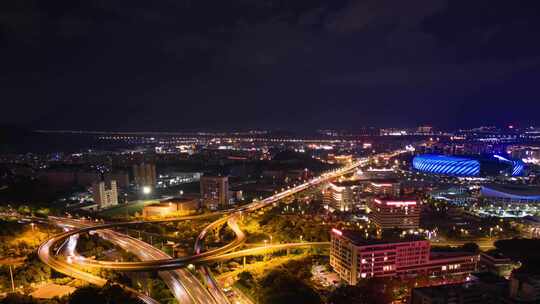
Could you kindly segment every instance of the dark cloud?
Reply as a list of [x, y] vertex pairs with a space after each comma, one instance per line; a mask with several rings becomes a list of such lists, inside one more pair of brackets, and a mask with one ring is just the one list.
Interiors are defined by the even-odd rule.
[[[538, 110], [540, 93], [534, 89], [540, 70], [539, 61], [540, 43], [535, 37], [540, 28], [539, 5], [528, 1], [480, 0], [476, 1], [440, 0], [387, 1], [365, 0], [246, 0], [224, 1], [211, 0], [117, 1], [72, 1], [0, 0], [0, 98], [7, 104], [0, 116], [2, 121], [46, 128], [117, 129], [154, 129], [279, 127], [303, 129], [332, 126], [354, 128], [364, 125], [413, 125], [424, 122], [438, 123], [442, 126], [468, 125], [520, 119], [532, 123], [538, 120], [530, 109]], [[505, 107], [511, 101], [512, 112], [491, 110]], [[444, 110], [445, 115], [435, 118], [434, 112]]]

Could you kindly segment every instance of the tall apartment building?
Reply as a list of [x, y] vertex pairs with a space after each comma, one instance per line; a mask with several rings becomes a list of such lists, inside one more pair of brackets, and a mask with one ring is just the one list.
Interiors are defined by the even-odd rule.
[[420, 203], [413, 199], [407, 200], [399, 199], [375, 198], [368, 203], [370, 210], [370, 212], [368, 216], [370, 221], [374, 223], [379, 229], [391, 229], [395, 228], [404, 229], [414, 229], [419, 228], [421, 207]]
[[118, 204], [118, 193], [117, 188], [116, 181], [112, 180], [108, 183], [108, 188], [105, 182], [100, 182], [94, 183], [92, 187], [93, 191], [93, 198], [99, 209], [107, 208]]
[[149, 187], [154, 188], [156, 184], [156, 168], [154, 164], [146, 163], [142, 163], [138, 165], [133, 165], [133, 174], [134, 182], [137, 187], [141, 188], [146, 186]]
[[341, 279], [351, 285], [355, 285], [359, 280], [374, 277], [409, 277], [419, 275], [437, 276], [462, 275], [467, 275], [477, 270], [478, 255], [467, 253], [431, 253], [429, 241], [416, 238], [408, 238], [389, 241], [385, 240], [367, 240], [356, 232], [332, 229], [331, 235], [330, 264]]
[[229, 188], [228, 177], [224, 176], [202, 176], [200, 180], [200, 188], [202, 205], [209, 209], [215, 209], [227, 207], [229, 204]]

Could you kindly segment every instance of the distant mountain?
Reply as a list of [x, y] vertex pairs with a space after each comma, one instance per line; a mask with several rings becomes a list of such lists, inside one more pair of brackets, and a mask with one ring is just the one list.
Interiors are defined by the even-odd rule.
[[79, 151], [84, 148], [93, 147], [95, 144], [95, 136], [74, 134], [50, 133], [37, 132], [23, 127], [7, 125], [0, 125], [0, 154], [13, 153], [39, 153], [62, 152], [72, 152]]

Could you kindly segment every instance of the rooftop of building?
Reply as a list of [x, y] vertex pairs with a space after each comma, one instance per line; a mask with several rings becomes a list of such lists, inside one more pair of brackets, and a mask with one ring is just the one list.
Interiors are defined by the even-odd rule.
[[499, 193], [504, 194], [515, 196], [526, 197], [536, 197], [540, 198], [540, 187], [538, 186], [523, 185], [509, 184], [490, 184], [482, 186], [482, 191], [488, 194], [492, 193], [495, 194]]
[[430, 261], [436, 262], [438, 260], [442, 260], [446, 259], [464, 257], [468, 257], [476, 254], [470, 252], [462, 251], [431, 251], [430, 254]]
[[492, 259], [503, 260], [510, 260], [510, 258], [505, 255], [500, 251], [496, 249], [492, 249], [481, 253], [482, 256], [485, 256]]
[[421, 154], [414, 157], [417, 159], [426, 159], [436, 161], [447, 161], [445, 162], [452, 161], [463, 161], [476, 160], [479, 158], [476, 156], [461, 156], [453, 155], [433, 154]]
[[342, 181], [336, 181], [332, 182], [333, 185], [337, 187], [348, 187], [357, 186], [363, 183], [359, 180], [344, 180]]
[[375, 245], [379, 245], [390, 244], [411, 242], [418, 241], [425, 241], [424, 237], [412, 235], [408, 235], [404, 237], [394, 237], [382, 239], [377, 239], [369, 237], [366, 239], [365, 234], [358, 231], [352, 230], [340, 230], [333, 228], [331, 232], [348, 239], [355, 245], [360, 246]]
[[395, 184], [400, 183], [400, 180], [395, 178], [384, 178], [378, 179], [375, 178], [371, 179], [351, 179], [339, 181], [335, 181], [331, 183], [334, 185], [340, 187], [347, 187], [360, 185], [368, 183], [382, 185], [391, 185]]
[[472, 281], [485, 283], [490, 284], [507, 284], [508, 280], [503, 277], [500, 276], [491, 272], [480, 272], [478, 273], [474, 273], [472, 276]]
[[198, 199], [197, 197], [174, 197], [176, 198], [172, 198], [165, 200], [153, 203], [146, 205], [148, 208], [148, 206], [155, 207], [165, 207], [169, 206], [173, 204], [187, 204], [192, 203], [199, 200]]
[[417, 205], [418, 201], [417, 197], [409, 196], [401, 196], [397, 197], [391, 196], [376, 196], [378, 197], [374, 198], [374, 202], [378, 204], [383, 204], [389, 206], [403, 207], [404, 206]]
[[432, 297], [436, 297], [444, 295], [450, 293], [454, 293], [460, 290], [475, 289], [477, 285], [473, 283], [463, 283], [459, 284], [448, 284], [435, 286], [421, 287], [414, 288], [413, 292], [415, 292]]
[[376, 179], [362, 180], [365, 182], [367, 181], [373, 184], [378, 184], [382, 185], [387, 184], [395, 184], [400, 183], [400, 180], [396, 178], [382, 178], [380, 179]]

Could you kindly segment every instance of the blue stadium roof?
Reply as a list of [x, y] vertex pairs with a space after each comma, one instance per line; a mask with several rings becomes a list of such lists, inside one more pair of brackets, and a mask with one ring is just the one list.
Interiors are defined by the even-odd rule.
[[413, 168], [419, 171], [430, 173], [457, 176], [478, 176], [480, 173], [480, 163], [478, 160], [461, 157], [442, 155], [425, 154], [417, 156], [413, 159]]
[[483, 175], [495, 175], [505, 173], [514, 176], [519, 176], [524, 173], [525, 165], [521, 160], [512, 160], [499, 155], [479, 156], [475, 155], [466, 157], [462, 156], [455, 156], [432, 154], [425, 154], [414, 157], [413, 162], [413, 168], [419, 171], [429, 173], [456, 176], [473, 177]]

